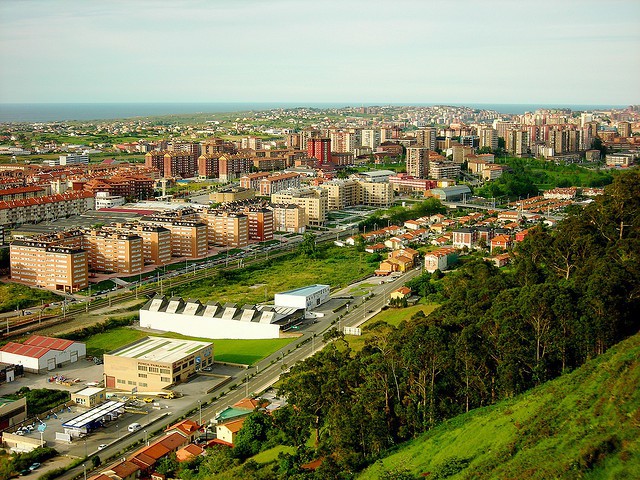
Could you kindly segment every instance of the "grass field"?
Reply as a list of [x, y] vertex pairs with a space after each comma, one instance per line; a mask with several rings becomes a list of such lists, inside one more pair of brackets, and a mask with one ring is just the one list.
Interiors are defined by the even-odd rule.
[[361, 326], [362, 330], [362, 336], [355, 336], [349, 335], [344, 337], [353, 351], [360, 351], [364, 346], [365, 342], [368, 337], [367, 332], [367, 328], [374, 323], [381, 321], [393, 326], [398, 326], [401, 322], [405, 320], [409, 321], [416, 312], [421, 311], [427, 316], [439, 306], [435, 304], [429, 304], [427, 305], [422, 304], [404, 308], [391, 308], [382, 311], [370, 319]]
[[366, 262], [369, 254], [360, 254], [353, 249], [330, 247], [323, 250], [323, 259], [312, 259], [293, 253], [288, 257], [272, 262], [268, 261], [238, 270], [226, 272], [216, 272], [206, 279], [172, 288], [173, 294], [187, 298], [196, 298], [203, 302], [216, 301], [221, 303], [230, 302], [241, 304], [254, 304], [273, 299], [275, 293], [314, 284], [326, 284], [336, 287], [345, 286], [357, 279], [373, 273], [378, 264]]
[[508, 478], [547, 479], [553, 478], [590, 479], [623, 479], [640, 478], [640, 436], [638, 430], [640, 423], [640, 335], [636, 335], [575, 371], [512, 399], [453, 418], [420, 437], [397, 447], [389, 456], [377, 462], [357, 478], [364, 479], [386, 478], [386, 473], [407, 471], [417, 477], [459, 479], [504, 479]]
[[265, 450], [251, 457], [251, 459], [259, 463], [265, 464], [277, 460], [278, 454], [283, 453], [294, 454], [296, 450], [294, 447], [290, 446], [282, 445], [278, 445], [278, 446]]
[[[214, 342], [214, 359], [217, 361], [252, 365], [262, 359], [290, 343], [294, 338], [256, 340], [210, 339], [198, 337], [190, 337], [169, 332], [161, 334], [152, 334], [155, 336], [211, 342]], [[144, 331], [122, 327], [94, 335], [86, 341], [88, 355], [98, 356], [150, 335]]]
[[43, 303], [49, 303], [63, 300], [62, 297], [43, 289], [31, 288], [24, 285], [12, 283], [0, 283], [0, 312], [5, 312], [32, 307], [36, 307]]

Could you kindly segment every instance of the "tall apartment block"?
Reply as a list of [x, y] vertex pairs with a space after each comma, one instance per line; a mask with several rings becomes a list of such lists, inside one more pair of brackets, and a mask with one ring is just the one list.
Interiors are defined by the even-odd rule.
[[135, 234], [117, 233], [113, 233], [105, 231], [92, 230], [84, 233], [84, 247], [88, 254], [88, 262], [92, 270], [103, 272], [112, 272], [126, 274], [136, 274], [141, 272], [144, 266], [143, 255], [143, 241], [141, 236]]
[[240, 248], [248, 245], [249, 235], [249, 223], [247, 215], [233, 212], [216, 210], [203, 210], [200, 214], [200, 219], [207, 224], [208, 230], [208, 243], [214, 245], [228, 247]]
[[143, 258], [144, 264], [159, 265], [164, 265], [170, 262], [172, 256], [171, 235], [171, 231], [165, 227], [153, 225], [133, 224], [117, 224], [114, 226], [102, 227], [106, 231], [112, 231], [127, 234], [133, 234], [138, 235], [142, 238], [143, 254]]
[[80, 248], [73, 248], [55, 245], [55, 242], [48, 241], [43, 242], [28, 240], [15, 240], [10, 247], [10, 266], [12, 279], [29, 285], [41, 287], [52, 290], [73, 293], [88, 287], [88, 255], [86, 251]]
[[436, 149], [436, 127], [425, 127], [419, 129], [415, 132], [416, 134], [416, 141], [419, 146], [426, 147], [432, 151]]
[[307, 140], [307, 153], [309, 157], [314, 158], [318, 160], [323, 163], [331, 162], [331, 142], [330, 138], [311, 138]]
[[498, 146], [498, 136], [497, 131], [492, 128], [488, 126], [486, 127], [480, 127], [478, 130], [479, 144], [479, 148], [489, 147], [493, 151], [497, 150]]
[[422, 146], [410, 146], [406, 148], [406, 166], [407, 174], [413, 177], [420, 178], [427, 178], [429, 174], [429, 148]]
[[274, 215], [272, 210], [265, 208], [247, 208], [244, 213], [246, 214], [248, 222], [248, 236], [249, 240], [264, 241], [273, 240], [274, 228]]

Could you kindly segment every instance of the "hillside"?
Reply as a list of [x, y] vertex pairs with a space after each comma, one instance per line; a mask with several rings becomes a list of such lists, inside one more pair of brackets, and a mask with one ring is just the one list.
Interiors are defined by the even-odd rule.
[[573, 372], [509, 400], [453, 418], [418, 438], [399, 446], [396, 451], [363, 472], [358, 479], [401, 478], [424, 477], [434, 479], [446, 478], [451, 480], [496, 478], [503, 479], [547, 479], [551, 478], [620, 479], [640, 478], [640, 335], [635, 335]]

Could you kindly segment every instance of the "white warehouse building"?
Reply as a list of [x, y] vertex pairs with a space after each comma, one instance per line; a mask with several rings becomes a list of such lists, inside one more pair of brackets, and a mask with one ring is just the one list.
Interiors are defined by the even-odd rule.
[[0, 363], [4, 363], [18, 365], [22, 365], [26, 372], [37, 373], [54, 370], [56, 368], [67, 364], [76, 362], [86, 356], [86, 348], [85, 344], [74, 341], [36, 335], [32, 335], [23, 343], [9, 342], [0, 349]]
[[315, 284], [310, 286], [300, 288], [280, 293], [275, 294], [274, 301], [275, 306], [290, 307], [308, 310], [314, 309], [327, 301], [330, 295], [330, 285]]
[[303, 311], [293, 307], [265, 305], [245, 305], [241, 307], [232, 303], [221, 305], [215, 301], [204, 304], [197, 300], [190, 299], [185, 302], [182, 298], [178, 297], [167, 298], [158, 294], [140, 309], [140, 326], [146, 328], [165, 331], [170, 331], [186, 335], [192, 335], [196, 334], [200, 337], [215, 339], [266, 339], [279, 338], [281, 330], [286, 330], [300, 321], [303, 317]]

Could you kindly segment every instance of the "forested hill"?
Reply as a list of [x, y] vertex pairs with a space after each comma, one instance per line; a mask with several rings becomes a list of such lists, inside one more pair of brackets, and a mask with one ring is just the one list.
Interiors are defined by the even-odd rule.
[[573, 372], [512, 399], [453, 418], [421, 436], [400, 446], [389, 456], [377, 462], [360, 475], [359, 479], [415, 479], [420, 478], [461, 480], [466, 479], [540, 479], [563, 478], [600, 479], [640, 479], [640, 335], [635, 335]]
[[[397, 327], [379, 324], [361, 351], [353, 353], [338, 339], [313, 357], [292, 367], [282, 380], [280, 390], [296, 408], [293, 423], [310, 426], [317, 435], [317, 449], [312, 455], [323, 460], [315, 475], [319, 478], [347, 478], [381, 457], [386, 450], [422, 434], [454, 416], [513, 397], [576, 368], [640, 330], [640, 172], [635, 170], [617, 174], [602, 196], [583, 209], [578, 209], [552, 231], [537, 226], [516, 250], [513, 268], [505, 272], [483, 261], [473, 261], [446, 275], [438, 287], [442, 306], [427, 317], [408, 319]], [[432, 280], [425, 276], [425, 291]]]

